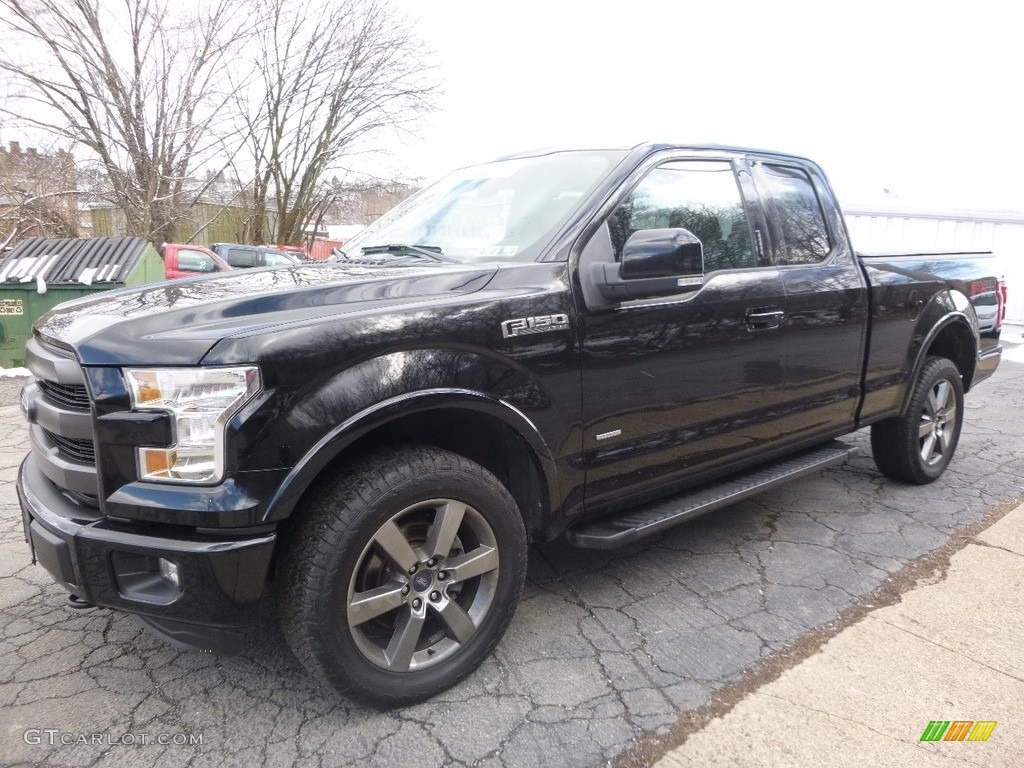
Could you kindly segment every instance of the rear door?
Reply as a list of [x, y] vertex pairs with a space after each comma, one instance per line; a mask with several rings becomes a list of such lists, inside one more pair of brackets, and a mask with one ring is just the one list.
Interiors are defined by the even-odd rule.
[[[628, 488], [633, 502], [642, 494], [701, 477], [705, 470], [730, 466], [771, 448], [785, 431], [778, 412], [785, 375], [785, 343], [780, 320], [785, 294], [779, 271], [759, 249], [765, 225], [744, 158], [718, 154], [714, 156], [659, 156], [648, 161], [624, 186], [581, 251], [578, 272], [582, 284], [577, 300], [583, 356], [582, 385], [588, 513], [620, 499]], [[684, 227], [701, 239], [705, 256], [705, 278], [701, 288], [603, 307], [586, 285], [594, 262], [620, 261], [623, 244], [635, 230]]]
[[765, 209], [771, 250], [785, 288], [783, 303], [786, 344], [786, 400], [783, 411], [788, 431], [801, 442], [844, 433], [853, 428], [859, 404], [868, 326], [867, 281], [850, 247], [843, 220], [824, 177], [814, 165], [767, 156], [750, 158], [750, 166]]

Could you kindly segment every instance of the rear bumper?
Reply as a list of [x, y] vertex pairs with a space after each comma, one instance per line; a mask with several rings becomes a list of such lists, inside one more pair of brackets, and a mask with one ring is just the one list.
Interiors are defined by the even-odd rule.
[[[79, 505], [67, 498], [41, 471], [32, 454], [22, 464], [16, 485], [27, 537], [35, 558], [61, 586], [90, 603], [135, 614], [143, 625], [157, 635], [178, 646], [229, 654], [243, 651], [248, 629], [256, 626], [276, 536], [273, 532], [248, 537], [204, 536], [184, 528], [180, 535], [168, 526], [160, 526], [158, 535], [108, 522], [97, 510]], [[177, 573], [178, 585], [161, 573], [161, 565]]]

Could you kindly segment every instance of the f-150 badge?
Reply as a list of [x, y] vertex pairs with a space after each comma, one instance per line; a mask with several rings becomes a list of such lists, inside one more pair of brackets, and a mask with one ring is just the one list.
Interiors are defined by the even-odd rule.
[[569, 329], [570, 325], [567, 313], [549, 315], [537, 316], [507, 320], [501, 323], [502, 334], [504, 338], [510, 338], [522, 335], [535, 334]]

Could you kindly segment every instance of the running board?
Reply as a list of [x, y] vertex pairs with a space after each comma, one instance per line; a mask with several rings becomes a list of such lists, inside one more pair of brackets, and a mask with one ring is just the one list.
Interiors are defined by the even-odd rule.
[[604, 549], [616, 548], [661, 531], [719, 508], [733, 504], [771, 488], [845, 461], [857, 451], [856, 447], [834, 440], [811, 450], [758, 467], [750, 472], [692, 490], [682, 494], [577, 525], [566, 532], [569, 543], [581, 548]]

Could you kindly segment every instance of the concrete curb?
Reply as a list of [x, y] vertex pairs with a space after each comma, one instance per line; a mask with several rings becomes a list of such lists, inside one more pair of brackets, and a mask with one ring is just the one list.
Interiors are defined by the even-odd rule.
[[[978, 535], [952, 558], [946, 573], [905, 593], [899, 603], [873, 612], [832, 639], [817, 653], [758, 690], [665, 756], [657, 765], [661, 768], [718, 765], [743, 766], [935, 766], [958, 762], [970, 765], [1024, 766], [1024, 657], [1019, 640], [1024, 634], [1024, 504]], [[923, 732], [930, 721], [997, 721], [987, 742], [920, 742]]]

